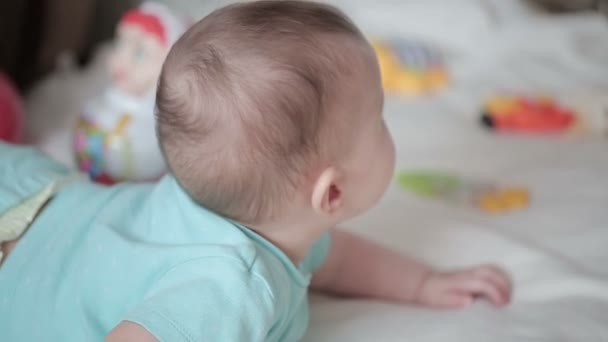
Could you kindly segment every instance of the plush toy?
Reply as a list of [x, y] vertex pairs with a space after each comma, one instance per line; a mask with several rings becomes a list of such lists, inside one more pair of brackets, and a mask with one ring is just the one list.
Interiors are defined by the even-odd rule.
[[397, 176], [397, 181], [401, 188], [408, 191], [423, 197], [446, 201], [451, 203], [469, 205], [476, 207], [487, 213], [496, 214], [506, 213], [511, 211], [525, 208], [529, 205], [530, 197], [529, 192], [526, 188], [511, 186], [502, 186], [488, 182], [466, 179], [453, 174], [442, 172], [412, 171], [400, 171]]
[[101, 96], [88, 102], [77, 125], [74, 144], [76, 157], [79, 168], [90, 175], [92, 179], [106, 184], [124, 180], [139, 181], [155, 180], [167, 171], [156, 139], [154, 117], [154, 97], [156, 83], [164, 60], [171, 46], [185, 30], [185, 21], [179, 19], [164, 6], [156, 3], [144, 3], [141, 7], [131, 10], [124, 15], [118, 24], [116, 43], [109, 57], [108, 67], [112, 82]]
[[0, 72], [0, 140], [16, 143], [20, 142], [22, 138], [23, 129], [24, 113], [22, 100], [12, 83]]
[[448, 84], [448, 74], [444, 64], [442, 55], [438, 50], [419, 42], [403, 40], [389, 40], [385, 41], [375, 41], [373, 45], [377, 54], [382, 76], [383, 87], [388, 92], [397, 93], [407, 95], [418, 95], [427, 94], [438, 90], [444, 87]]

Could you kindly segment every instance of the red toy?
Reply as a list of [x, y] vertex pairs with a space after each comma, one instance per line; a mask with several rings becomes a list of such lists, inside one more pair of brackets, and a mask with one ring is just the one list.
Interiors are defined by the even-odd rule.
[[20, 142], [22, 138], [24, 116], [23, 103], [21, 98], [10, 80], [0, 72], [0, 140], [16, 143]]
[[571, 110], [563, 107], [551, 99], [542, 97], [534, 98], [519, 96], [502, 96], [492, 98], [486, 102], [481, 119], [483, 125], [496, 131], [534, 133], [560, 133], [571, 129], [577, 122], [577, 115]]

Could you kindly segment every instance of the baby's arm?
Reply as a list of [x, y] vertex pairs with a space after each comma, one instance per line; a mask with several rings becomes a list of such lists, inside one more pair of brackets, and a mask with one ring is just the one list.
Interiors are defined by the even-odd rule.
[[405, 257], [395, 252], [347, 232], [337, 230], [332, 233], [332, 245], [327, 261], [313, 277], [312, 288], [318, 290], [346, 296], [369, 297], [405, 303], [411, 303], [443, 308], [460, 308], [468, 306], [478, 296], [485, 297], [498, 306], [506, 305], [510, 301], [511, 286], [507, 276], [498, 268], [491, 266], [482, 266], [455, 272], [440, 272], [417, 260]]

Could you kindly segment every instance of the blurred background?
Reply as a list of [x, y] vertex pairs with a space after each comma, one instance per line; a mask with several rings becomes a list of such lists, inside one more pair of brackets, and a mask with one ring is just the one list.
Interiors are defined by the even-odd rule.
[[[141, 2], [140, 0], [25, 0], [21, 1], [3, 1], [0, 5], [0, 68], [6, 71], [22, 90], [56, 67], [58, 59], [65, 53], [70, 53], [81, 63], [89, 61], [99, 44], [110, 40], [113, 36], [116, 24], [123, 13]], [[468, 29], [483, 30], [495, 28], [504, 20], [521, 21], [526, 15], [517, 0], [467, 0], [441, 1], [383, 0], [379, 1], [363, 0], [334, 0], [329, 2], [338, 5], [354, 16], [363, 27], [377, 31], [390, 31], [397, 23], [404, 30], [425, 36], [430, 33], [417, 30], [428, 30], [426, 23], [434, 23], [447, 32], [453, 31], [455, 40], [466, 39], [460, 34]], [[534, 0], [525, 5], [556, 13], [606, 11], [605, 0]], [[212, 9], [231, 1], [211, 0], [160, 0], [177, 11], [198, 19]], [[411, 15], [400, 11], [411, 11], [411, 6], [416, 9], [425, 8], [423, 17]], [[381, 15], [387, 15], [382, 22], [387, 26], [379, 29], [371, 23]], [[466, 18], [458, 18], [474, 6], [482, 6], [479, 13], [469, 13]], [[486, 20], [486, 25], [475, 26], [475, 21]], [[468, 35], [471, 44], [476, 41], [475, 36]], [[391, 23], [392, 18], [398, 19]]]

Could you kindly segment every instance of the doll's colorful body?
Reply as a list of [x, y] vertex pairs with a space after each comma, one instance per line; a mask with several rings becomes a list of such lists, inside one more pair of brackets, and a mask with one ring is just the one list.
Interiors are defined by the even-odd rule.
[[183, 25], [163, 6], [153, 3], [148, 3], [125, 14], [118, 25], [116, 42], [109, 58], [108, 66], [111, 79], [111, 84], [102, 95], [88, 102], [77, 125], [74, 140], [76, 157], [79, 168], [89, 174], [91, 178], [102, 183], [111, 183], [125, 180], [148, 181], [157, 179], [167, 170], [159, 150], [154, 128], [154, 91], [162, 63], [172, 43], [183, 30]]

